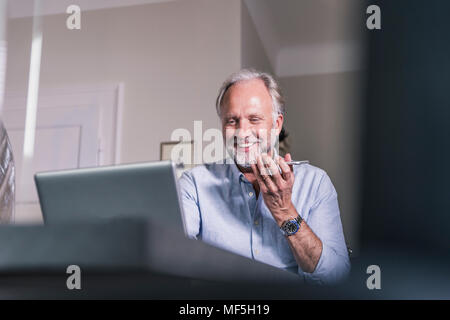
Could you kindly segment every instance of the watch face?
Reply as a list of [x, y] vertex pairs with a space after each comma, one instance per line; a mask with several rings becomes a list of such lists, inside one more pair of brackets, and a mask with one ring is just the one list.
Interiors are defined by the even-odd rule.
[[295, 233], [299, 228], [299, 227], [298, 223], [294, 220], [290, 220], [292, 221], [287, 222], [284, 229], [289, 234]]

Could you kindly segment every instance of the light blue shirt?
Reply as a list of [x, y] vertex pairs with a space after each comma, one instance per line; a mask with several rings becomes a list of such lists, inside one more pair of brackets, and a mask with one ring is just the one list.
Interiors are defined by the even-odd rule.
[[350, 269], [350, 264], [342, 227], [336, 192], [329, 177], [323, 170], [307, 164], [294, 167], [295, 179], [292, 192], [292, 201], [297, 211], [322, 242], [323, 248], [319, 261], [313, 273], [303, 272], [294, 257], [287, 240], [280, 230], [271, 213], [266, 206], [261, 194], [257, 197], [253, 186], [238, 169], [235, 164], [212, 163], [199, 166], [185, 172], [179, 180], [186, 227], [188, 236], [246, 257], [280, 268], [298, 273], [305, 281], [323, 284], [332, 284], [344, 279]]

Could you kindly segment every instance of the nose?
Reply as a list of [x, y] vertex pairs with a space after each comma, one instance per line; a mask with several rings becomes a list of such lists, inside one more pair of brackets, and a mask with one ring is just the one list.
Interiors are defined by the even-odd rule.
[[238, 126], [236, 134], [235, 134], [239, 140], [241, 140], [248, 139], [252, 134], [251, 126], [248, 120], [243, 119], [245, 120], [240, 121]]

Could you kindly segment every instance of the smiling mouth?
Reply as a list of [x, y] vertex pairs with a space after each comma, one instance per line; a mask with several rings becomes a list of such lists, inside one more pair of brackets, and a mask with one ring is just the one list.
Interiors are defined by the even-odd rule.
[[245, 149], [243, 148], [249, 148], [258, 142], [256, 142], [255, 140], [255, 142], [242, 144], [237, 144], [235, 145], [239, 148]]

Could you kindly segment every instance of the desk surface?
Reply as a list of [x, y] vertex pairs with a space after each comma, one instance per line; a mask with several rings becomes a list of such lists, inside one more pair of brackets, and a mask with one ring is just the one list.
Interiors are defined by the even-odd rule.
[[[114, 221], [106, 223], [79, 224], [44, 227], [31, 226], [25, 227], [0, 227], [0, 299], [20, 299], [24, 298], [43, 299], [137, 298], [142, 299], [325, 299], [329, 298], [348, 299], [450, 299], [450, 257], [438, 252], [434, 254], [381, 248], [363, 251], [359, 257], [352, 260], [352, 270], [349, 279], [340, 286], [326, 287], [309, 286], [303, 283], [297, 275], [209, 246], [199, 241], [194, 241], [150, 223], [139, 221]], [[74, 263], [81, 267], [81, 290], [69, 290], [66, 285], [67, 278], [66, 267]], [[382, 290], [368, 290], [366, 283], [368, 276], [367, 267], [373, 264], [380, 265]]]

